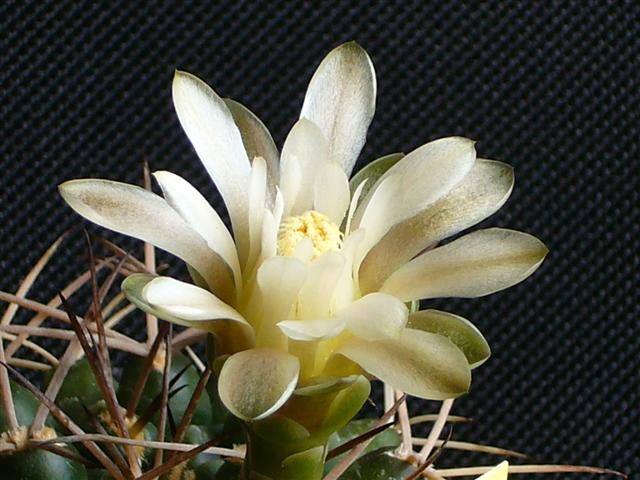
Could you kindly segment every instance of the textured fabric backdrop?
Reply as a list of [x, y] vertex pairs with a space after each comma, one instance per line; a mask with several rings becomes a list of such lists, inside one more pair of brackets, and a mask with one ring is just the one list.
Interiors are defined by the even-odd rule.
[[[475, 424], [456, 428], [454, 438], [486, 442], [529, 452], [537, 461], [599, 464], [631, 473], [640, 471], [640, 329], [638, 301], [639, 211], [640, 3], [629, 1], [490, 2], [481, 4], [450, 2], [228, 2], [206, 3], [26, 1], [3, 1], [0, 7], [1, 42], [0, 47], [1, 122], [0, 149], [0, 288], [11, 291], [43, 251], [65, 229], [82, 223], [57, 196], [56, 184], [73, 177], [94, 176], [140, 183], [142, 160], [149, 160], [153, 169], [169, 169], [186, 177], [212, 198], [217, 198], [172, 110], [170, 87], [174, 68], [187, 69], [211, 83], [220, 94], [241, 100], [267, 123], [279, 145], [297, 117], [308, 79], [323, 56], [335, 45], [354, 38], [368, 50], [377, 68], [379, 87], [377, 112], [360, 165], [388, 152], [410, 150], [436, 137], [455, 134], [475, 138], [480, 155], [506, 161], [516, 168], [516, 188], [507, 205], [488, 223], [531, 232], [546, 242], [552, 253], [534, 277], [513, 289], [482, 299], [436, 303], [475, 321], [493, 346], [494, 357], [475, 373], [471, 393], [453, 408], [476, 419]], [[44, 301], [82, 267], [80, 235], [74, 234], [38, 284], [33, 296]], [[446, 454], [445, 463], [482, 461], [482, 457]], [[435, 406], [414, 401], [415, 412]]]

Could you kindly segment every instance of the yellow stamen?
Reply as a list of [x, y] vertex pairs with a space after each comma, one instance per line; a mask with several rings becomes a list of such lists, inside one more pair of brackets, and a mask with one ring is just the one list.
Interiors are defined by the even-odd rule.
[[337, 251], [341, 248], [342, 242], [342, 235], [338, 226], [331, 222], [329, 218], [325, 215], [316, 211], [312, 210], [306, 212], [301, 215], [288, 217], [283, 220], [280, 226], [278, 237], [277, 247], [278, 255], [287, 256], [292, 256], [295, 252], [297, 245], [305, 238], [309, 238], [313, 246], [313, 258], [316, 258], [325, 253], [331, 251]]

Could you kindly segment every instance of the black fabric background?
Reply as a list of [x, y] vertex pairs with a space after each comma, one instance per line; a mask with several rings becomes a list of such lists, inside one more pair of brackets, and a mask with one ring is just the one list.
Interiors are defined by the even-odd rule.
[[[279, 145], [297, 117], [308, 79], [324, 55], [335, 45], [354, 38], [368, 50], [377, 68], [379, 87], [377, 114], [359, 165], [392, 151], [408, 151], [433, 138], [454, 134], [475, 138], [480, 155], [506, 161], [516, 168], [516, 189], [506, 206], [487, 223], [531, 232], [545, 241], [552, 251], [542, 268], [524, 284], [484, 299], [436, 302], [475, 321], [495, 350], [492, 359], [476, 372], [470, 395], [456, 403], [455, 412], [475, 417], [475, 424], [456, 428], [454, 438], [486, 442], [529, 452], [537, 461], [593, 464], [630, 472], [640, 472], [640, 329], [638, 301], [639, 211], [640, 3], [631, 1], [483, 2], [246, 2], [138, 2], [4, 1], [0, 7], [1, 42], [0, 225], [0, 288], [11, 291], [45, 249], [62, 231], [81, 222], [58, 198], [55, 185], [69, 178], [91, 176], [140, 183], [142, 160], [149, 160], [153, 169], [169, 169], [188, 178], [211, 198], [218, 198], [179, 125], [172, 109], [170, 87], [174, 67], [189, 70], [209, 82], [219, 93], [242, 101], [266, 121]], [[45, 301], [82, 267], [80, 235], [74, 234], [36, 287], [32, 297]], [[496, 462], [479, 456], [447, 453], [444, 463]], [[435, 406], [414, 401], [415, 412]]]

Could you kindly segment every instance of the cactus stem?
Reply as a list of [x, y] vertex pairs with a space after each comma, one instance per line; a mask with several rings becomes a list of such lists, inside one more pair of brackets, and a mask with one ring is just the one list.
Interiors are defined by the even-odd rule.
[[[352, 449], [348, 455], [325, 476], [323, 480], [337, 480], [349, 467], [362, 453], [373, 439], [372, 437], [362, 442]], [[395, 415], [402, 402], [404, 402], [406, 398], [406, 394], [402, 394], [396, 401], [385, 413], [378, 421], [374, 427], [374, 429], [389, 422]]]

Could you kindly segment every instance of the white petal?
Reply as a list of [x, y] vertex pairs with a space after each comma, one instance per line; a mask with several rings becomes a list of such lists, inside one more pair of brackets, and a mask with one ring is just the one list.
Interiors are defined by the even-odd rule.
[[150, 304], [165, 311], [170, 314], [186, 320], [201, 320], [228, 319], [243, 323], [247, 323], [237, 311], [219, 299], [209, 291], [188, 283], [182, 282], [169, 277], [157, 277], [147, 284], [142, 291], [143, 298]]
[[72, 180], [59, 185], [59, 191], [67, 203], [82, 216], [104, 227], [148, 242], [177, 256], [192, 266], [206, 280], [212, 291], [225, 300], [232, 298], [233, 288], [232, 275], [225, 261], [208, 247], [205, 241], [163, 198], [142, 188], [122, 183], [104, 180]]
[[311, 79], [305, 98], [301, 113], [301, 118], [307, 118], [315, 122], [321, 129], [329, 143], [329, 159], [341, 165], [347, 175], [349, 175], [365, 142], [367, 130], [375, 113], [376, 89], [376, 79], [373, 65], [367, 53], [356, 43], [351, 42], [339, 46], [329, 53], [321, 63]]
[[341, 167], [334, 163], [330, 163], [323, 166], [318, 172], [314, 187], [314, 210], [315, 210], [328, 216], [335, 225], [341, 225], [345, 212], [349, 205], [350, 197], [349, 181]]
[[297, 215], [311, 209], [313, 205], [314, 184], [317, 172], [328, 160], [326, 139], [317, 125], [307, 119], [299, 119], [292, 128], [284, 143], [281, 158], [281, 180], [280, 185], [284, 198], [284, 216]]
[[[430, 142], [409, 153], [383, 174], [356, 211], [354, 223], [366, 229], [371, 237], [368, 241], [376, 243], [392, 226], [413, 216], [438, 200], [459, 184], [471, 169], [476, 159], [476, 154], [473, 141], [460, 137], [449, 137]], [[381, 192], [380, 188], [385, 185], [387, 189]]]
[[186, 179], [167, 171], [158, 171], [153, 174], [162, 189], [165, 199], [187, 222], [195, 230], [204, 238], [210, 248], [221, 256], [233, 271], [237, 288], [241, 285], [240, 268], [235, 243], [226, 226], [218, 214], [201, 194]]
[[258, 344], [276, 346], [286, 348], [286, 339], [279, 329], [275, 328], [275, 324], [285, 318], [290, 318], [290, 313], [300, 291], [306, 279], [308, 267], [296, 258], [276, 256], [266, 260], [259, 268], [257, 274], [257, 281], [259, 289], [259, 303], [255, 310], [260, 314], [261, 322], [258, 331]]
[[250, 172], [250, 163], [246, 153], [240, 133], [229, 110], [222, 99], [203, 81], [186, 72], [176, 71], [172, 88], [174, 105], [180, 122], [201, 160], [222, 196], [227, 207], [236, 236], [240, 243], [239, 250], [243, 258], [246, 246], [241, 243], [246, 233], [248, 208], [246, 196], [246, 187]]
[[526, 279], [539, 267], [548, 252], [544, 244], [534, 237], [524, 233], [506, 229], [492, 228], [471, 233], [444, 246], [428, 251], [394, 272], [384, 283], [381, 290], [405, 301], [427, 298], [446, 297], [479, 297], [507, 288]]
[[249, 200], [249, 244], [250, 246], [249, 255], [244, 266], [245, 270], [250, 270], [258, 259], [260, 255], [262, 246], [262, 224], [266, 203], [266, 183], [267, 173], [265, 160], [261, 157], [257, 157], [253, 161], [248, 194]]
[[334, 305], [333, 298], [345, 269], [345, 257], [339, 252], [329, 252], [321, 256], [310, 264], [307, 279], [299, 295], [300, 318], [327, 318], [331, 316], [331, 310]]
[[354, 302], [339, 312], [338, 318], [345, 320], [350, 331], [362, 338], [369, 340], [379, 340], [397, 337], [407, 323], [408, 315], [408, 309], [406, 305], [393, 296], [381, 293], [371, 293]]
[[265, 159], [268, 171], [269, 191], [273, 201], [275, 193], [275, 187], [279, 181], [279, 154], [276, 146], [270, 133], [262, 121], [252, 112], [242, 104], [226, 97], [224, 101], [232, 115], [235, 122], [240, 132], [245, 149], [250, 160], [252, 160], [256, 157], [261, 157]]
[[261, 348], [248, 350], [234, 354], [226, 360], [222, 367], [218, 381], [220, 398], [225, 406], [236, 416], [247, 421], [254, 421], [267, 417], [284, 405], [295, 389], [298, 380], [299, 370], [299, 362], [297, 358], [287, 353], [275, 350]]
[[513, 169], [508, 165], [497, 161], [478, 159], [471, 170], [456, 187], [443, 197], [412, 217], [393, 226], [390, 230], [367, 255], [362, 264], [359, 275], [363, 292], [376, 291], [388, 276], [415, 256], [427, 248], [483, 220], [495, 212], [506, 202], [513, 188]]
[[340, 334], [344, 329], [346, 325], [344, 319], [335, 318], [331, 319], [309, 320], [288, 320], [282, 321], [277, 324], [284, 334], [289, 338], [300, 341], [318, 341], [332, 338]]
[[441, 400], [458, 396], [466, 392], [470, 383], [470, 369], [465, 356], [451, 341], [440, 335], [404, 328], [398, 338], [370, 341], [357, 337], [353, 337], [335, 351], [345, 356], [358, 364], [370, 374], [406, 393], [422, 398]]

